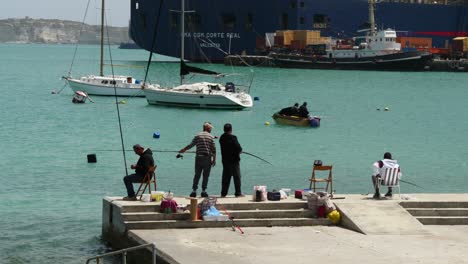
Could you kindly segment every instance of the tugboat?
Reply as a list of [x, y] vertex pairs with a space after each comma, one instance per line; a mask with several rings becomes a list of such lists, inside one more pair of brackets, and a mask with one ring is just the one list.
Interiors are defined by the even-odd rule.
[[339, 40], [335, 45], [329, 45], [324, 52], [313, 52], [307, 55], [301, 54], [281, 53], [273, 52], [269, 54], [276, 66], [288, 68], [332, 69], [369, 70], [405, 70], [422, 71], [429, 64], [432, 59], [432, 55], [428, 52], [422, 51], [402, 51], [401, 44], [396, 42], [397, 35], [395, 29], [388, 29], [376, 31], [375, 27], [374, 12], [374, 0], [369, 0], [369, 13], [370, 29], [364, 30], [368, 32], [365, 36], [354, 38], [360, 44], [351, 46], [341, 45]]

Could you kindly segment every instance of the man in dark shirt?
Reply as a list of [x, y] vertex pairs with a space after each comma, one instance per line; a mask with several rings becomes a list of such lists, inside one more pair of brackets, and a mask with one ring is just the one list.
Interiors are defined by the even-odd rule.
[[154, 166], [154, 160], [152, 155], [152, 151], [149, 148], [145, 150], [141, 145], [137, 144], [133, 146], [134, 153], [140, 156], [140, 157], [136, 164], [131, 164], [131, 169], [135, 170], [135, 174], [128, 175], [123, 178], [127, 191], [128, 196], [123, 198], [123, 200], [136, 200], [135, 193], [133, 187], [133, 183], [141, 182], [148, 171], [149, 167]]
[[232, 125], [228, 123], [224, 125], [224, 134], [220, 138], [219, 142], [220, 142], [222, 158], [223, 167], [222, 178], [222, 184], [221, 197], [225, 197], [228, 193], [231, 177], [233, 177], [235, 189], [235, 197], [242, 197], [244, 196], [241, 191], [241, 182], [240, 165], [239, 167], [240, 159], [240, 153], [242, 152], [242, 148], [239, 143], [236, 136], [232, 134]]
[[188, 150], [194, 146], [196, 146], [195, 169], [195, 174], [193, 180], [192, 191], [189, 197], [196, 197], [196, 192], [198, 188], [198, 184], [202, 173], [203, 172], [202, 188], [201, 197], [208, 197], [208, 193], [206, 191], [209, 177], [212, 166], [215, 166], [216, 162], [216, 149], [214, 141], [215, 137], [211, 135], [211, 131], [213, 127], [210, 122], [205, 122], [203, 126], [203, 132], [198, 133], [193, 139], [191, 143], [179, 151], [179, 153], [183, 153]]
[[290, 107], [283, 108], [279, 113], [279, 114], [289, 116], [298, 116], [299, 114], [299, 104], [297, 103], [295, 103], [294, 106]]
[[307, 108], [307, 102], [304, 102], [299, 108], [299, 116], [302, 117], [309, 117], [309, 112]]

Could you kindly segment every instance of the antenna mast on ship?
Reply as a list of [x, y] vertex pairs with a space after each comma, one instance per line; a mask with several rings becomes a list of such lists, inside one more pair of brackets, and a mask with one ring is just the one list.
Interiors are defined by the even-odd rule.
[[375, 36], [375, 26], [374, 9], [374, 0], [369, 0], [369, 16], [370, 30], [370, 34], [371, 36]]

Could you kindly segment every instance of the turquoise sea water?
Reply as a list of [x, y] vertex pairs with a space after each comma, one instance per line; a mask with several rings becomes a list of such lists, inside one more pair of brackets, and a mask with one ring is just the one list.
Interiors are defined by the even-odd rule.
[[[249, 195], [253, 185], [262, 184], [270, 188], [307, 188], [313, 162], [316, 158], [334, 166], [334, 187], [337, 193], [369, 193], [371, 164], [387, 151], [392, 152], [401, 165], [405, 180], [420, 184], [424, 189], [402, 184], [402, 193], [431, 192], [466, 192], [468, 166], [466, 162], [468, 125], [466, 102], [468, 94], [468, 77], [467, 73], [423, 72], [418, 73], [300, 70], [256, 68], [251, 94], [260, 98], [252, 110], [238, 111], [202, 110], [149, 106], [144, 98], [130, 98], [120, 109], [124, 142], [127, 149], [137, 142], [154, 150], [178, 150], [185, 146], [200, 129], [204, 120], [214, 123], [213, 135], [221, 135], [223, 123], [230, 122], [244, 150], [270, 161], [272, 166], [246, 155], [242, 156], [243, 191]], [[125, 174], [124, 161], [121, 148], [115, 99], [110, 97], [93, 97], [95, 103], [71, 104], [72, 92], [67, 86], [60, 94], [51, 94], [52, 89], [58, 91], [64, 84], [59, 78], [69, 72], [74, 46], [60, 45], [0, 45], [1, 120], [0, 162], [3, 183], [0, 194], [0, 263], [83, 263], [86, 257], [104, 252], [106, 248], [100, 239], [102, 196], [125, 196], [122, 178]], [[175, 153], [155, 152], [160, 190], [170, 190], [177, 195], [187, 195], [190, 191], [194, 165], [193, 154], [185, 154], [183, 160], [175, 159]], [[321, 127], [317, 129], [275, 125], [270, 115], [283, 107], [307, 100], [311, 112], [322, 117]], [[97, 46], [87, 46], [79, 49], [73, 71], [77, 75], [97, 72]], [[177, 83], [177, 64], [153, 63], [150, 72], [151, 80], [166, 84]], [[112, 55], [115, 63], [145, 66], [148, 54], [141, 50], [119, 50], [113, 46]], [[208, 191], [219, 196], [222, 165], [218, 164], [212, 171]], [[226, 72], [250, 72], [248, 68], [232, 68], [220, 65], [205, 65], [210, 69]], [[143, 69], [115, 67], [115, 73], [132, 74], [143, 79]], [[126, 152], [127, 168], [138, 159], [132, 152]], [[94, 164], [87, 163], [86, 154], [96, 153], [98, 162]], [[162, 135], [158, 140], [151, 137], [156, 130]]]

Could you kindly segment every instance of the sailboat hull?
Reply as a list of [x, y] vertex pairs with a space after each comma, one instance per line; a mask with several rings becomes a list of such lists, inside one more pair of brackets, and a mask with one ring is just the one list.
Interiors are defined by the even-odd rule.
[[135, 97], [144, 97], [144, 93], [142, 91], [142, 85], [137, 81], [130, 77], [121, 77], [103, 76], [105, 77], [97, 76], [87, 76], [79, 79], [67, 78], [66, 79], [69, 85], [74, 92], [78, 91], [82, 91], [90, 95], [113, 96], [117, 93], [117, 96], [126, 97], [130, 96]]
[[145, 89], [144, 91], [148, 104], [156, 105], [177, 106], [181, 107], [200, 108], [225, 109], [239, 109], [249, 108], [253, 106], [252, 98], [247, 93], [233, 93], [221, 91], [222, 92], [215, 92], [177, 91], [177, 89], [164, 89], [160, 88], [158, 89]]

